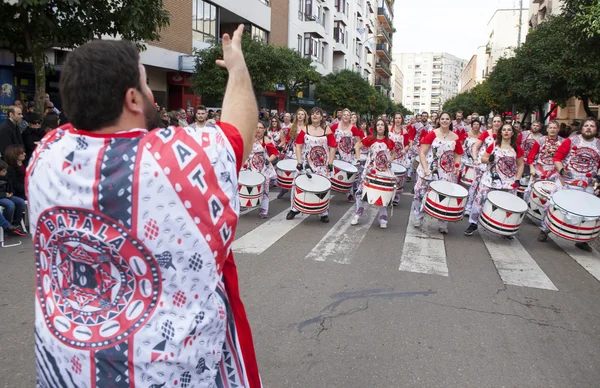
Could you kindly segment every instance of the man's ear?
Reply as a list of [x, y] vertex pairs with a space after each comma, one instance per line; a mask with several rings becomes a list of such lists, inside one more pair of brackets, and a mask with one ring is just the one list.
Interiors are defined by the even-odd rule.
[[126, 91], [123, 107], [124, 109], [132, 113], [136, 113], [143, 114], [144, 112], [143, 107], [144, 109], [144, 104], [142, 96], [140, 91], [134, 88], [130, 88]]

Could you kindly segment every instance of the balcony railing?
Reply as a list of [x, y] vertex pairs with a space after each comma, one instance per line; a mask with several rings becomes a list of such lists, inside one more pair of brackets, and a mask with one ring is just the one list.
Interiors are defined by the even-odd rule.
[[385, 64], [382, 62], [378, 61], [376, 64], [376, 68], [380, 68], [384, 70], [390, 77], [392, 73], [390, 67]]
[[386, 46], [383, 44], [377, 44], [376, 46], [376, 50], [380, 50], [384, 52], [385, 53], [387, 57], [390, 62], [392, 61], [392, 57]]
[[390, 30], [391, 30], [392, 26], [392, 21], [385, 8], [383, 7], [379, 7], [378, 10], [378, 15], [380, 15], [384, 16]]
[[391, 85], [390, 82], [382, 78], [377, 77], [375, 83], [376, 86], [381, 86], [389, 90], [391, 89]]
[[378, 31], [378, 35], [383, 35], [387, 40], [390, 46], [394, 45], [392, 39], [385, 29], [381, 28], [379, 28]]

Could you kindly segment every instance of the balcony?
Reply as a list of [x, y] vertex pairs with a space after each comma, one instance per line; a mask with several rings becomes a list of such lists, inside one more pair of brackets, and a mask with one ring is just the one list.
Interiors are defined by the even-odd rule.
[[348, 24], [348, 16], [343, 12], [336, 9], [334, 15], [334, 21], [337, 22], [337, 21], [341, 22], [345, 25], [347, 26]]
[[385, 8], [383, 7], [379, 7], [377, 13], [379, 22], [383, 25], [384, 28], [390, 32], [392, 31], [392, 21]]
[[305, 14], [304, 17], [305, 25], [304, 29], [306, 33], [307, 32], [317, 36], [320, 38], [326, 38], [326, 31], [324, 25], [324, 20], [314, 15], [309, 15]]
[[338, 29], [334, 29], [334, 33], [333, 52], [340, 52], [344, 54], [348, 54], [348, 43], [345, 39], [345, 35], [344, 32]]
[[375, 84], [377, 86], [381, 86], [389, 90], [391, 89], [391, 85], [388, 79], [387, 79], [380, 77], [376, 77]]
[[376, 45], [377, 55], [383, 58], [387, 59], [388, 62], [392, 62], [392, 57], [386, 46], [383, 44], [378, 44]]
[[385, 63], [378, 61], [376, 64], [376, 68], [377, 74], [378, 74], [383, 77], [389, 78], [392, 74], [391, 70]]
[[381, 85], [375, 85], [375, 88], [377, 92], [383, 95], [388, 96], [389, 94], [390, 89], [387, 88]]
[[377, 30], [378, 36], [379, 38], [384, 37], [387, 41], [390, 47], [394, 46], [393, 45], [393, 43], [392, 39], [385, 29], [381, 28], [378, 28], [378, 32]]
[[431, 95], [432, 98], [435, 98], [440, 96], [442, 94], [438, 92], [432, 92]]

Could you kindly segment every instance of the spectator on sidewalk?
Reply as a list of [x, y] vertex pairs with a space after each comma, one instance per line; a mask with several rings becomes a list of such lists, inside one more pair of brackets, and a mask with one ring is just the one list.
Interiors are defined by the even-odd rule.
[[[42, 125], [42, 120], [40, 114], [34, 113], [29, 115], [29, 125], [27, 129], [23, 132], [22, 136], [24, 144], [25, 151], [27, 155], [27, 160], [33, 153], [37, 145], [41, 140], [44, 136], [47, 131], [45, 131]], [[57, 117], [55, 113], [53, 117]]]
[[6, 147], [12, 144], [17, 144], [24, 145], [22, 135], [17, 125], [22, 121], [23, 116], [22, 111], [19, 107], [13, 105], [8, 107], [8, 117], [0, 126], [0, 156], [4, 154]]
[[21, 198], [17, 197], [13, 194], [13, 190], [6, 176], [8, 172], [8, 164], [0, 159], [0, 205], [3, 209], [2, 214], [0, 214], [0, 226], [9, 234], [19, 236], [25, 236], [26, 232], [21, 229], [20, 225], [25, 208], [25, 201]]
[[6, 177], [12, 188], [15, 196], [26, 200], [25, 187], [25, 178], [26, 168], [24, 162], [26, 158], [25, 148], [21, 145], [14, 145], [14, 144], [7, 147], [4, 157], [4, 161], [8, 164], [8, 172]]

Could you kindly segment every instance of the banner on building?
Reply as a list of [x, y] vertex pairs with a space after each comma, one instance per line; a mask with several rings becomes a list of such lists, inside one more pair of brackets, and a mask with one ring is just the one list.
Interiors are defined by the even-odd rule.
[[14, 83], [14, 75], [12, 69], [4, 68], [0, 68], [0, 84], [1, 88], [0, 93], [0, 120], [4, 121], [8, 116], [8, 110], [9, 106], [13, 103], [16, 98], [16, 89]]

